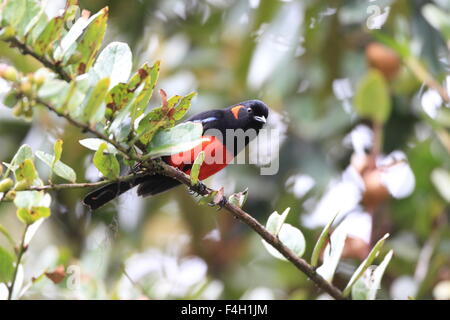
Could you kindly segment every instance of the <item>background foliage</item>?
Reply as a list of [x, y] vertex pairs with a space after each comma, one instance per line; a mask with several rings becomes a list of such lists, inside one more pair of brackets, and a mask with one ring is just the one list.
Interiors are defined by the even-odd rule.
[[[301, 229], [306, 239], [306, 257], [310, 256], [322, 228], [338, 210], [352, 212], [345, 226], [350, 237], [345, 243], [343, 259], [337, 268], [334, 283], [342, 289], [372, 245], [385, 233], [391, 233], [384, 246], [382, 257], [392, 248], [395, 254], [386, 270], [378, 298], [449, 298], [450, 264], [449, 196], [450, 184], [449, 107], [427, 81], [427, 72], [445, 90], [450, 89], [447, 79], [450, 6], [444, 1], [263, 1], [80, 1], [80, 6], [94, 13], [109, 5], [109, 19], [104, 46], [113, 41], [125, 41], [133, 51], [133, 70], [161, 59], [158, 89], [162, 87], [170, 96], [198, 91], [189, 113], [225, 106], [251, 98], [263, 99], [273, 110], [271, 124], [284, 134], [279, 156], [280, 170], [276, 176], [260, 176], [257, 166], [233, 166], [206, 183], [217, 188], [224, 186], [227, 194], [250, 188], [245, 209], [264, 223], [272, 212], [292, 208], [286, 222]], [[313, 283], [286, 261], [273, 259], [262, 246], [259, 237], [231, 216], [197, 204], [184, 188], [143, 201], [130, 191], [113, 204], [91, 214], [79, 201], [87, 191], [82, 189], [62, 190], [52, 193], [52, 216], [45, 220], [31, 243], [24, 261], [22, 278], [25, 286], [30, 285], [23, 298], [266, 298], [315, 299], [320, 295]], [[33, 112], [33, 123], [14, 117], [10, 108], [0, 106], [0, 159], [8, 163], [22, 143], [47, 152], [37, 157], [46, 159], [49, 167], [56, 166], [57, 138], [65, 141], [61, 161], [73, 167], [79, 181], [97, 181], [100, 174], [92, 164], [93, 153], [78, 143], [85, 135], [44, 110]], [[42, 67], [37, 61], [0, 42], [0, 57], [26, 74]], [[0, 224], [7, 227], [16, 243], [20, 238], [23, 226], [16, 218], [14, 204], [2, 203], [0, 207]], [[375, 154], [391, 155], [376, 164], [367, 164], [374, 146], [381, 148]], [[54, 16], [66, 1], [48, 1], [47, 13]], [[68, 275], [56, 285], [52, 278], [63, 271]], [[1, 261], [9, 261], [11, 253], [1, 249]], [[374, 10], [370, 5], [380, 8], [378, 20], [371, 20]], [[44, 161], [37, 164], [39, 172], [49, 172]], [[153, 96], [150, 107], [160, 105], [159, 97]], [[55, 182], [62, 176], [74, 175], [65, 171], [60, 175], [55, 171]], [[0, 246], [8, 247], [8, 238], [1, 237]], [[88, 112], [84, 119], [95, 121], [95, 115]], [[71, 276], [80, 273], [80, 287]], [[394, 48], [398, 55], [382, 46], [381, 42]], [[369, 30], [373, 23], [382, 25], [381, 29]], [[2, 274], [11, 274], [7, 262]], [[402, 170], [388, 171], [399, 164]], [[362, 191], [356, 187], [361, 181], [364, 186]], [[118, 175], [116, 170], [103, 175]]]

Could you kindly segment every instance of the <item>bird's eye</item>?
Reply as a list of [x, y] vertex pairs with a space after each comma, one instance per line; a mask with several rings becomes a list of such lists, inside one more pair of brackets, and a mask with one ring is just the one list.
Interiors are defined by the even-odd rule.
[[251, 107], [250, 109], [249, 107], [247, 110], [248, 113], [251, 113], [252, 111]]

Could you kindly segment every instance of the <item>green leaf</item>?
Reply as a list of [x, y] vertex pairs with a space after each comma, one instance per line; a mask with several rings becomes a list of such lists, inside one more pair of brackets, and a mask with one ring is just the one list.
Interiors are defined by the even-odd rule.
[[18, 218], [25, 224], [30, 225], [42, 218], [50, 217], [50, 210], [51, 198], [49, 194], [46, 194], [42, 191], [21, 191], [16, 193], [14, 203], [18, 209], [17, 214]]
[[199, 180], [199, 176], [201, 165], [203, 164], [205, 156], [204, 152], [202, 150], [197, 156], [192, 166], [190, 174], [191, 184], [194, 185], [198, 184]]
[[70, 65], [71, 73], [79, 74], [83, 74], [89, 71], [94, 62], [102, 43], [105, 34], [108, 16], [108, 7], [105, 7], [96, 14], [91, 17], [88, 21], [88, 25], [84, 30], [78, 41], [76, 48], [67, 60], [67, 61], [72, 59], [76, 61], [71, 67]]
[[266, 229], [271, 233], [276, 236], [278, 235], [287, 217], [290, 211], [290, 207], [289, 207], [285, 209], [281, 215], [276, 211], [271, 214], [268, 219], [266, 225]]
[[[301, 257], [304, 253], [306, 246], [305, 239], [301, 231], [297, 228], [289, 224], [283, 224], [278, 234], [278, 237], [282, 243], [292, 251], [296, 256]], [[263, 243], [269, 253], [276, 258], [283, 260], [288, 260], [284, 256], [268, 243], [266, 241], [262, 240]]]
[[5, 163], [4, 163], [7, 168], [8, 168], [4, 175], [4, 177], [8, 177], [11, 170], [14, 171], [18, 169], [18, 167], [24, 160], [29, 159], [33, 160], [33, 152], [32, 150], [28, 145], [24, 144], [19, 149], [9, 164]]
[[9, 191], [12, 187], [14, 183], [12, 179], [11, 178], [8, 178], [0, 180], [0, 192], [3, 193]]
[[40, 34], [34, 43], [33, 48], [36, 53], [41, 56], [49, 52], [53, 43], [58, 39], [59, 39], [63, 29], [64, 23], [63, 17], [57, 16], [51, 20]]
[[91, 93], [86, 99], [86, 102], [82, 109], [82, 115], [81, 120], [88, 121], [92, 123], [103, 120], [104, 116], [104, 109], [101, 115], [102, 106], [104, 104], [110, 81], [109, 78], [105, 78], [100, 80], [94, 88]]
[[7, 229], [2, 225], [0, 223], [0, 233], [3, 234], [10, 244], [13, 249], [15, 246], [15, 244], [14, 240]]
[[206, 138], [202, 138], [203, 127], [201, 123], [195, 122], [185, 122], [187, 123], [182, 123], [170, 129], [159, 131], [155, 136], [149, 146], [149, 151], [146, 157], [153, 158], [175, 154], [190, 150], [201, 144]]
[[106, 143], [102, 143], [99, 148], [96, 152], [93, 159], [93, 163], [102, 174], [107, 178], [112, 180], [118, 178], [120, 171], [120, 166], [118, 161], [114, 155], [110, 154], [104, 154], [104, 150], [108, 147]]
[[26, 0], [8, 0], [5, 4], [4, 0], [2, 4], [4, 7], [2, 10], [2, 26], [13, 26], [16, 30], [26, 13]]
[[37, 18], [39, 15], [43, 10], [43, 9], [36, 0], [26, 0], [25, 3], [25, 12], [22, 18], [21, 19], [19, 24], [16, 29], [18, 34], [20, 37], [24, 37], [29, 31], [37, 22], [38, 20]]
[[318, 263], [320, 254], [326, 241], [329, 237], [331, 229], [331, 227], [334, 222], [336, 218], [339, 214], [340, 213], [339, 211], [325, 227], [322, 232], [314, 248], [313, 253], [311, 259], [311, 266], [316, 267]]
[[437, 168], [432, 171], [431, 175], [431, 179], [435, 187], [438, 191], [441, 196], [449, 203], [450, 203], [450, 172], [442, 168]]
[[50, 205], [48, 201], [48, 199], [46, 199], [46, 194], [42, 191], [18, 191], [14, 199], [14, 203], [17, 207], [26, 208], [30, 208], [34, 206], [48, 206]]
[[37, 151], [36, 156], [43, 162], [58, 176], [62, 178], [71, 182], [75, 182], [76, 180], [76, 174], [74, 170], [70, 167], [59, 160], [56, 160], [54, 155], [51, 155], [41, 151]]
[[95, 151], [97, 151], [103, 143], [107, 143], [107, 148], [104, 152], [113, 154], [117, 154], [117, 149], [112, 145], [101, 139], [97, 138], [87, 138], [79, 141], [80, 144], [89, 149]]
[[100, 53], [93, 67], [89, 72], [90, 79], [95, 83], [101, 79], [106, 78], [110, 78], [110, 87], [114, 87], [117, 83], [126, 83], [129, 79], [132, 67], [132, 54], [128, 44], [120, 42], [112, 42]]
[[233, 194], [228, 198], [228, 201], [232, 204], [237, 206], [238, 207], [242, 208], [246, 201], [248, 197], [248, 189], [247, 187], [244, 191]]
[[354, 284], [361, 276], [379, 254], [382, 247], [385, 241], [389, 236], [389, 234], [386, 234], [378, 241], [372, 249], [368, 256], [360, 265], [357, 269], [352, 276], [343, 292], [343, 296], [348, 296], [351, 291], [351, 289]]
[[15, 174], [17, 181], [26, 181], [26, 185], [29, 186], [33, 185], [34, 180], [38, 178], [38, 175], [34, 165], [33, 161], [29, 159], [26, 159], [20, 164], [15, 172]]
[[32, 148], [25, 144], [21, 146], [13, 158], [10, 164], [13, 166], [17, 166], [21, 164], [24, 161], [28, 159], [31, 160], [33, 160], [33, 153]]
[[450, 40], [450, 14], [446, 13], [446, 12], [435, 5], [431, 4], [427, 4], [422, 7], [422, 13], [426, 20], [435, 28], [440, 31], [447, 40]]
[[129, 85], [129, 90], [135, 91], [132, 89], [137, 87], [140, 83], [138, 79], [145, 82], [143, 89], [136, 98], [133, 102], [131, 109], [131, 117], [134, 122], [137, 118], [143, 114], [153, 94], [153, 91], [157, 81], [159, 74], [160, 66], [160, 62], [158, 61], [150, 68], [146, 65], [140, 68], [134, 77], [130, 80]]
[[381, 124], [385, 123], [389, 116], [391, 111], [391, 100], [388, 87], [385, 79], [379, 70], [371, 69], [365, 77], [361, 81], [357, 89], [354, 99], [354, 104], [357, 112], [361, 117], [370, 119]]
[[59, 161], [60, 161], [62, 153], [62, 150], [63, 140], [59, 139], [57, 139], [54, 144], [54, 159], [52, 163], [52, 167], [54, 167], [54, 164]]
[[12, 278], [14, 274], [14, 262], [15, 260], [12, 254], [8, 251], [2, 247], [0, 247], [0, 282], [7, 283], [12, 280]]
[[176, 121], [181, 119], [187, 111], [190, 105], [191, 100], [195, 96], [195, 92], [184, 97], [174, 96], [167, 101], [167, 105], [151, 110], [139, 123], [137, 131], [137, 136], [142, 143], [146, 144], [150, 142], [159, 129], [172, 127]]
[[30, 29], [26, 30], [26, 41], [27, 45], [33, 47], [37, 39], [42, 33], [47, 26], [49, 22], [49, 20], [45, 12], [42, 7], [42, 10], [40, 11], [29, 25]]
[[382, 262], [378, 267], [374, 266], [370, 266], [359, 279], [355, 283], [352, 288], [352, 300], [375, 300], [378, 290], [379, 290], [382, 277], [393, 255], [392, 249], [385, 257]]
[[326, 280], [331, 283], [333, 279], [336, 269], [341, 257], [342, 253], [344, 249], [345, 243], [347, 236], [347, 231], [343, 228], [338, 228], [331, 234], [330, 243], [326, 247], [324, 251], [323, 258], [323, 263], [316, 271]]
[[19, 220], [26, 224], [26, 225], [30, 225], [34, 223], [38, 220], [42, 218], [46, 218], [50, 216], [51, 213], [50, 208], [46, 207], [32, 207], [30, 208], [18, 208], [16, 213]]

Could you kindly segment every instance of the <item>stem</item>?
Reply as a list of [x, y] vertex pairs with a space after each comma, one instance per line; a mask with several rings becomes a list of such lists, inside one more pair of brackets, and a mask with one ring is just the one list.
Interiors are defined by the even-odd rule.
[[[158, 159], [152, 160], [136, 154], [125, 148], [118, 142], [86, 124], [74, 119], [68, 114], [63, 113], [51, 105], [39, 99], [34, 100], [44, 106], [50, 111], [61, 117], [65, 118], [69, 123], [106, 141], [115, 147], [122, 155], [125, 159], [139, 162], [142, 168], [146, 169], [150, 172], [161, 174], [177, 180], [202, 195], [209, 195], [213, 191], [200, 182], [194, 186], [191, 185], [190, 177], [183, 172], [165, 163]], [[298, 269], [308, 277], [320, 288], [336, 299], [341, 300], [346, 299], [340, 290], [332, 285], [317, 273], [314, 268], [305, 261], [297, 256], [253, 217], [240, 208], [228, 202], [223, 198], [223, 206], [226, 210], [246, 224], [277, 250]], [[71, 78], [60, 66], [44, 58], [37, 55], [25, 45], [16, 39], [9, 39], [8, 41], [22, 50], [23, 53], [31, 55], [40, 61], [47, 67], [53, 70], [65, 81], [70, 82]], [[86, 187], [102, 185], [110, 182], [102, 181], [98, 183], [89, 183], [57, 185], [38, 187], [34, 187], [34, 190], [42, 190]], [[18, 257], [18, 261], [10, 291], [11, 296], [18, 267], [21, 258], [26, 249], [23, 244], [25, 239], [23, 238]]]
[[12, 281], [10, 286], [8, 288], [8, 300], [11, 300], [17, 276], [19, 266], [23, 256], [28, 247], [29, 246], [25, 246], [25, 238], [29, 225], [26, 225], [25, 229], [23, 233], [19, 249], [17, 256], [17, 259], [15, 268]]
[[[261, 236], [267, 242], [275, 248], [298, 269], [305, 274], [320, 288], [336, 299], [340, 300], [345, 299], [340, 290], [332, 285], [317, 273], [314, 268], [305, 261], [297, 256], [276, 237], [269, 232], [259, 222], [246, 212], [240, 208], [226, 201], [223, 207], [229, 212], [246, 224]], [[142, 166], [152, 172], [158, 173], [175, 179], [202, 195], [208, 195], [213, 191], [200, 182], [194, 186], [191, 185], [190, 177], [183, 172], [167, 164], [160, 160], [148, 160], [143, 157], [138, 155], [128, 154], [124, 148], [120, 144], [94, 129], [85, 124], [72, 119], [70, 115], [64, 114], [58, 111], [50, 105], [41, 101], [37, 101], [46, 106], [49, 110], [66, 119], [73, 125], [87, 131], [108, 142], [115, 146], [123, 155], [127, 159], [134, 160], [140, 162]]]
[[118, 179], [112, 180], [104, 180], [96, 182], [87, 183], [77, 183], [59, 184], [55, 184], [40, 186], [32, 186], [24, 190], [34, 191], [53, 190], [73, 189], [76, 188], [81, 188], [98, 187], [112, 183], [129, 181], [146, 175], [149, 173], [141, 173], [139, 174], [131, 174], [124, 176], [119, 177]]
[[71, 78], [67, 72], [62, 68], [62, 66], [56, 63], [51, 61], [47, 58], [39, 55], [32, 50], [24, 43], [23, 43], [16, 38], [12, 38], [5, 40], [5, 41], [10, 43], [13, 47], [17, 47], [24, 55], [29, 55], [33, 57], [40, 62], [46, 67], [52, 70], [60, 76], [60, 78], [70, 83], [71, 79]]

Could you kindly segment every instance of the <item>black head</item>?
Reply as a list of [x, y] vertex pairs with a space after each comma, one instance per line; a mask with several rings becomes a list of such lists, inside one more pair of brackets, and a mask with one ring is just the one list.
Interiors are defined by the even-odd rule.
[[236, 128], [242, 128], [243, 130], [250, 129], [260, 130], [265, 124], [267, 120], [268, 116], [269, 110], [268, 106], [263, 102], [259, 100], [249, 100], [237, 104], [230, 107], [228, 109], [229, 114], [228, 115], [233, 121], [236, 124]]

